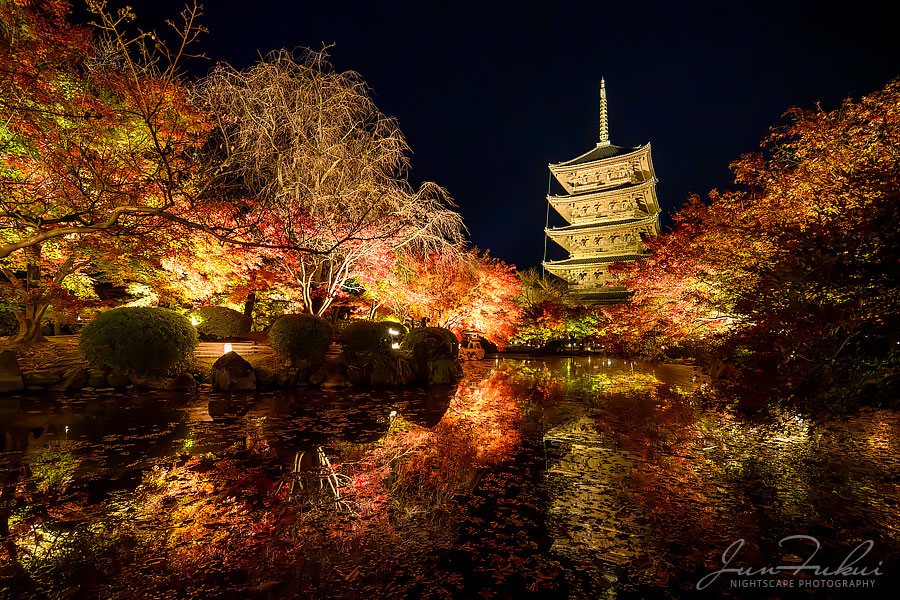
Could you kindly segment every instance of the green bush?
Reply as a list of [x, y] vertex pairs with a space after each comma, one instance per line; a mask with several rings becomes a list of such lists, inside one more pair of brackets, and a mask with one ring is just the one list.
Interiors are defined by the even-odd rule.
[[[406, 333], [406, 328], [399, 323], [388, 321], [354, 321], [345, 326], [341, 332], [341, 339], [342, 349], [351, 354], [363, 351], [386, 351], [390, 350], [394, 342], [399, 342]], [[391, 334], [391, 331], [396, 331], [396, 334]]]
[[103, 311], [83, 329], [79, 341], [79, 348], [86, 359], [96, 368], [107, 368], [131, 374], [144, 375], [162, 375], [170, 372], [190, 359], [198, 341], [196, 330], [185, 316], [167, 309], [143, 307], [124, 307]]
[[252, 325], [250, 318], [235, 310], [222, 306], [204, 306], [192, 312], [192, 316], [198, 318], [197, 332], [202, 340], [220, 340], [233, 337], [241, 333], [249, 332]]
[[332, 341], [332, 327], [325, 319], [314, 315], [302, 314], [287, 314], [278, 318], [272, 326], [268, 334], [269, 343], [280, 359], [292, 364], [304, 359], [313, 367], [321, 363]]
[[429, 348], [429, 354], [436, 355], [441, 354], [448, 355], [454, 358], [458, 357], [459, 343], [455, 335], [450, 331], [446, 329], [437, 327], [425, 327], [411, 330], [406, 336], [402, 344], [402, 349], [406, 351], [414, 352], [417, 345], [426, 344]]

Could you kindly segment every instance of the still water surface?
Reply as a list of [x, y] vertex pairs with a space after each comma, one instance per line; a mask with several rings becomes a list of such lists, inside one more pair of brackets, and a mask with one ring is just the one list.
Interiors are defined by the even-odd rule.
[[[900, 572], [900, 420], [895, 412], [872, 410], [839, 418], [818, 417], [782, 409], [746, 414], [731, 406], [708, 406], [692, 394], [703, 383], [688, 366], [655, 366], [594, 357], [487, 360], [467, 365], [465, 378], [458, 386], [426, 390], [322, 391], [315, 389], [241, 395], [151, 392], [136, 396], [99, 392], [89, 396], [0, 397], [0, 538], [0, 598], [473, 598], [885, 597], [892, 594]], [[764, 574], [721, 573], [724, 552], [729, 568], [770, 569]]]

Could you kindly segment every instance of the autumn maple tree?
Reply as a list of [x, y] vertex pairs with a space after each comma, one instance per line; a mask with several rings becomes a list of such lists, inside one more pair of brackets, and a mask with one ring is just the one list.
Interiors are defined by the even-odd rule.
[[374, 307], [382, 307], [403, 321], [424, 322], [430, 325], [448, 328], [460, 335], [464, 332], [476, 333], [501, 346], [506, 344], [514, 332], [521, 315], [521, 308], [514, 302], [520, 291], [520, 284], [514, 268], [475, 249], [441, 254], [434, 252], [406, 253], [379, 267], [362, 270], [359, 279]]
[[752, 388], [764, 394], [828, 397], [841, 402], [888, 397], [897, 384], [898, 343], [896, 263], [900, 260], [897, 199], [900, 194], [900, 170], [897, 148], [900, 143], [900, 84], [895, 82], [859, 101], [846, 100], [837, 110], [791, 110], [788, 125], [773, 129], [759, 153], [746, 155], [732, 165], [740, 188], [729, 193], [712, 193], [708, 204], [693, 198], [679, 214], [673, 232], [648, 242], [650, 257], [624, 269], [630, 287], [637, 290], [633, 305], [624, 311], [639, 334], [640, 323], [656, 329], [662, 339], [689, 345], [714, 338], [712, 346], [722, 359], [733, 361], [740, 381], [754, 382]]
[[21, 329], [14, 341], [34, 340], [40, 337], [40, 321], [49, 305], [66, 297], [58, 291], [67, 277], [87, 267], [92, 236], [141, 238], [166, 227], [195, 226], [222, 235], [208, 224], [209, 206], [201, 208], [193, 203], [189, 188], [195, 166], [192, 158], [205, 136], [206, 118], [191, 108], [176, 68], [187, 47], [199, 33], [196, 5], [183, 13], [184, 25], [177, 28], [181, 46], [173, 53], [162, 57], [150, 50], [156, 45], [153, 33], [128, 36], [124, 30], [135, 15], [127, 8], [110, 15], [103, 1], [88, 3], [97, 21], [98, 37], [86, 28], [68, 24], [69, 3], [51, 0], [40, 2], [4, 2], [0, 7], [0, 62], [4, 71], [0, 86], [0, 101], [5, 117], [0, 129], [0, 256], [5, 301], [13, 307]]

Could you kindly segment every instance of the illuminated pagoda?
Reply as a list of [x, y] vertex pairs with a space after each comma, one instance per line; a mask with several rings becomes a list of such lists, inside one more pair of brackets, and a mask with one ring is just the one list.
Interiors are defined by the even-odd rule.
[[613, 262], [632, 261], [642, 256], [641, 236], [659, 234], [659, 209], [655, 189], [657, 180], [654, 174], [649, 143], [636, 147], [618, 147], [609, 142], [605, 83], [602, 79], [599, 141], [593, 149], [569, 161], [548, 165], [552, 175], [566, 191], [564, 195], [548, 195], [548, 202], [568, 223], [566, 227], [545, 228], [546, 235], [569, 252], [569, 258], [556, 261], [544, 261], [543, 266], [549, 272], [567, 281], [573, 294], [584, 303], [609, 303], [627, 300], [629, 293], [607, 269]]

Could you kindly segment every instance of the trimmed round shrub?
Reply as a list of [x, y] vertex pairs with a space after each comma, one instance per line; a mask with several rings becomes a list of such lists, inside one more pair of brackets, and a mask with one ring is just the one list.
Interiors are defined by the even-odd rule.
[[281, 360], [293, 364], [301, 360], [306, 360], [312, 367], [321, 363], [332, 341], [332, 326], [324, 319], [315, 315], [303, 314], [287, 314], [278, 318], [272, 326], [268, 334], [268, 342]]
[[[342, 349], [351, 354], [363, 351], [390, 351], [394, 342], [399, 342], [405, 335], [407, 330], [403, 325], [390, 321], [354, 321], [345, 326], [340, 334]], [[391, 334], [393, 330], [397, 334]]]
[[426, 344], [429, 348], [429, 354], [439, 354], [448, 355], [454, 358], [458, 357], [459, 343], [455, 335], [450, 331], [446, 329], [438, 327], [425, 327], [411, 330], [406, 336], [402, 344], [403, 349], [409, 351], [414, 351], [416, 347], [422, 344]]
[[239, 334], [249, 332], [252, 325], [251, 319], [238, 311], [222, 306], [206, 306], [193, 311], [192, 315], [200, 321], [196, 329], [202, 340], [220, 340], [233, 337]]
[[87, 361], [95, 368], [106, 368], [134, 375], [164, 375], [189, 360], [198, 342], [197, 332], [186, 316], [167, 309], [144, 307], [125, 307], [103, 311], [90, 323], [84, 327], [79, 340], [79, 348]]

